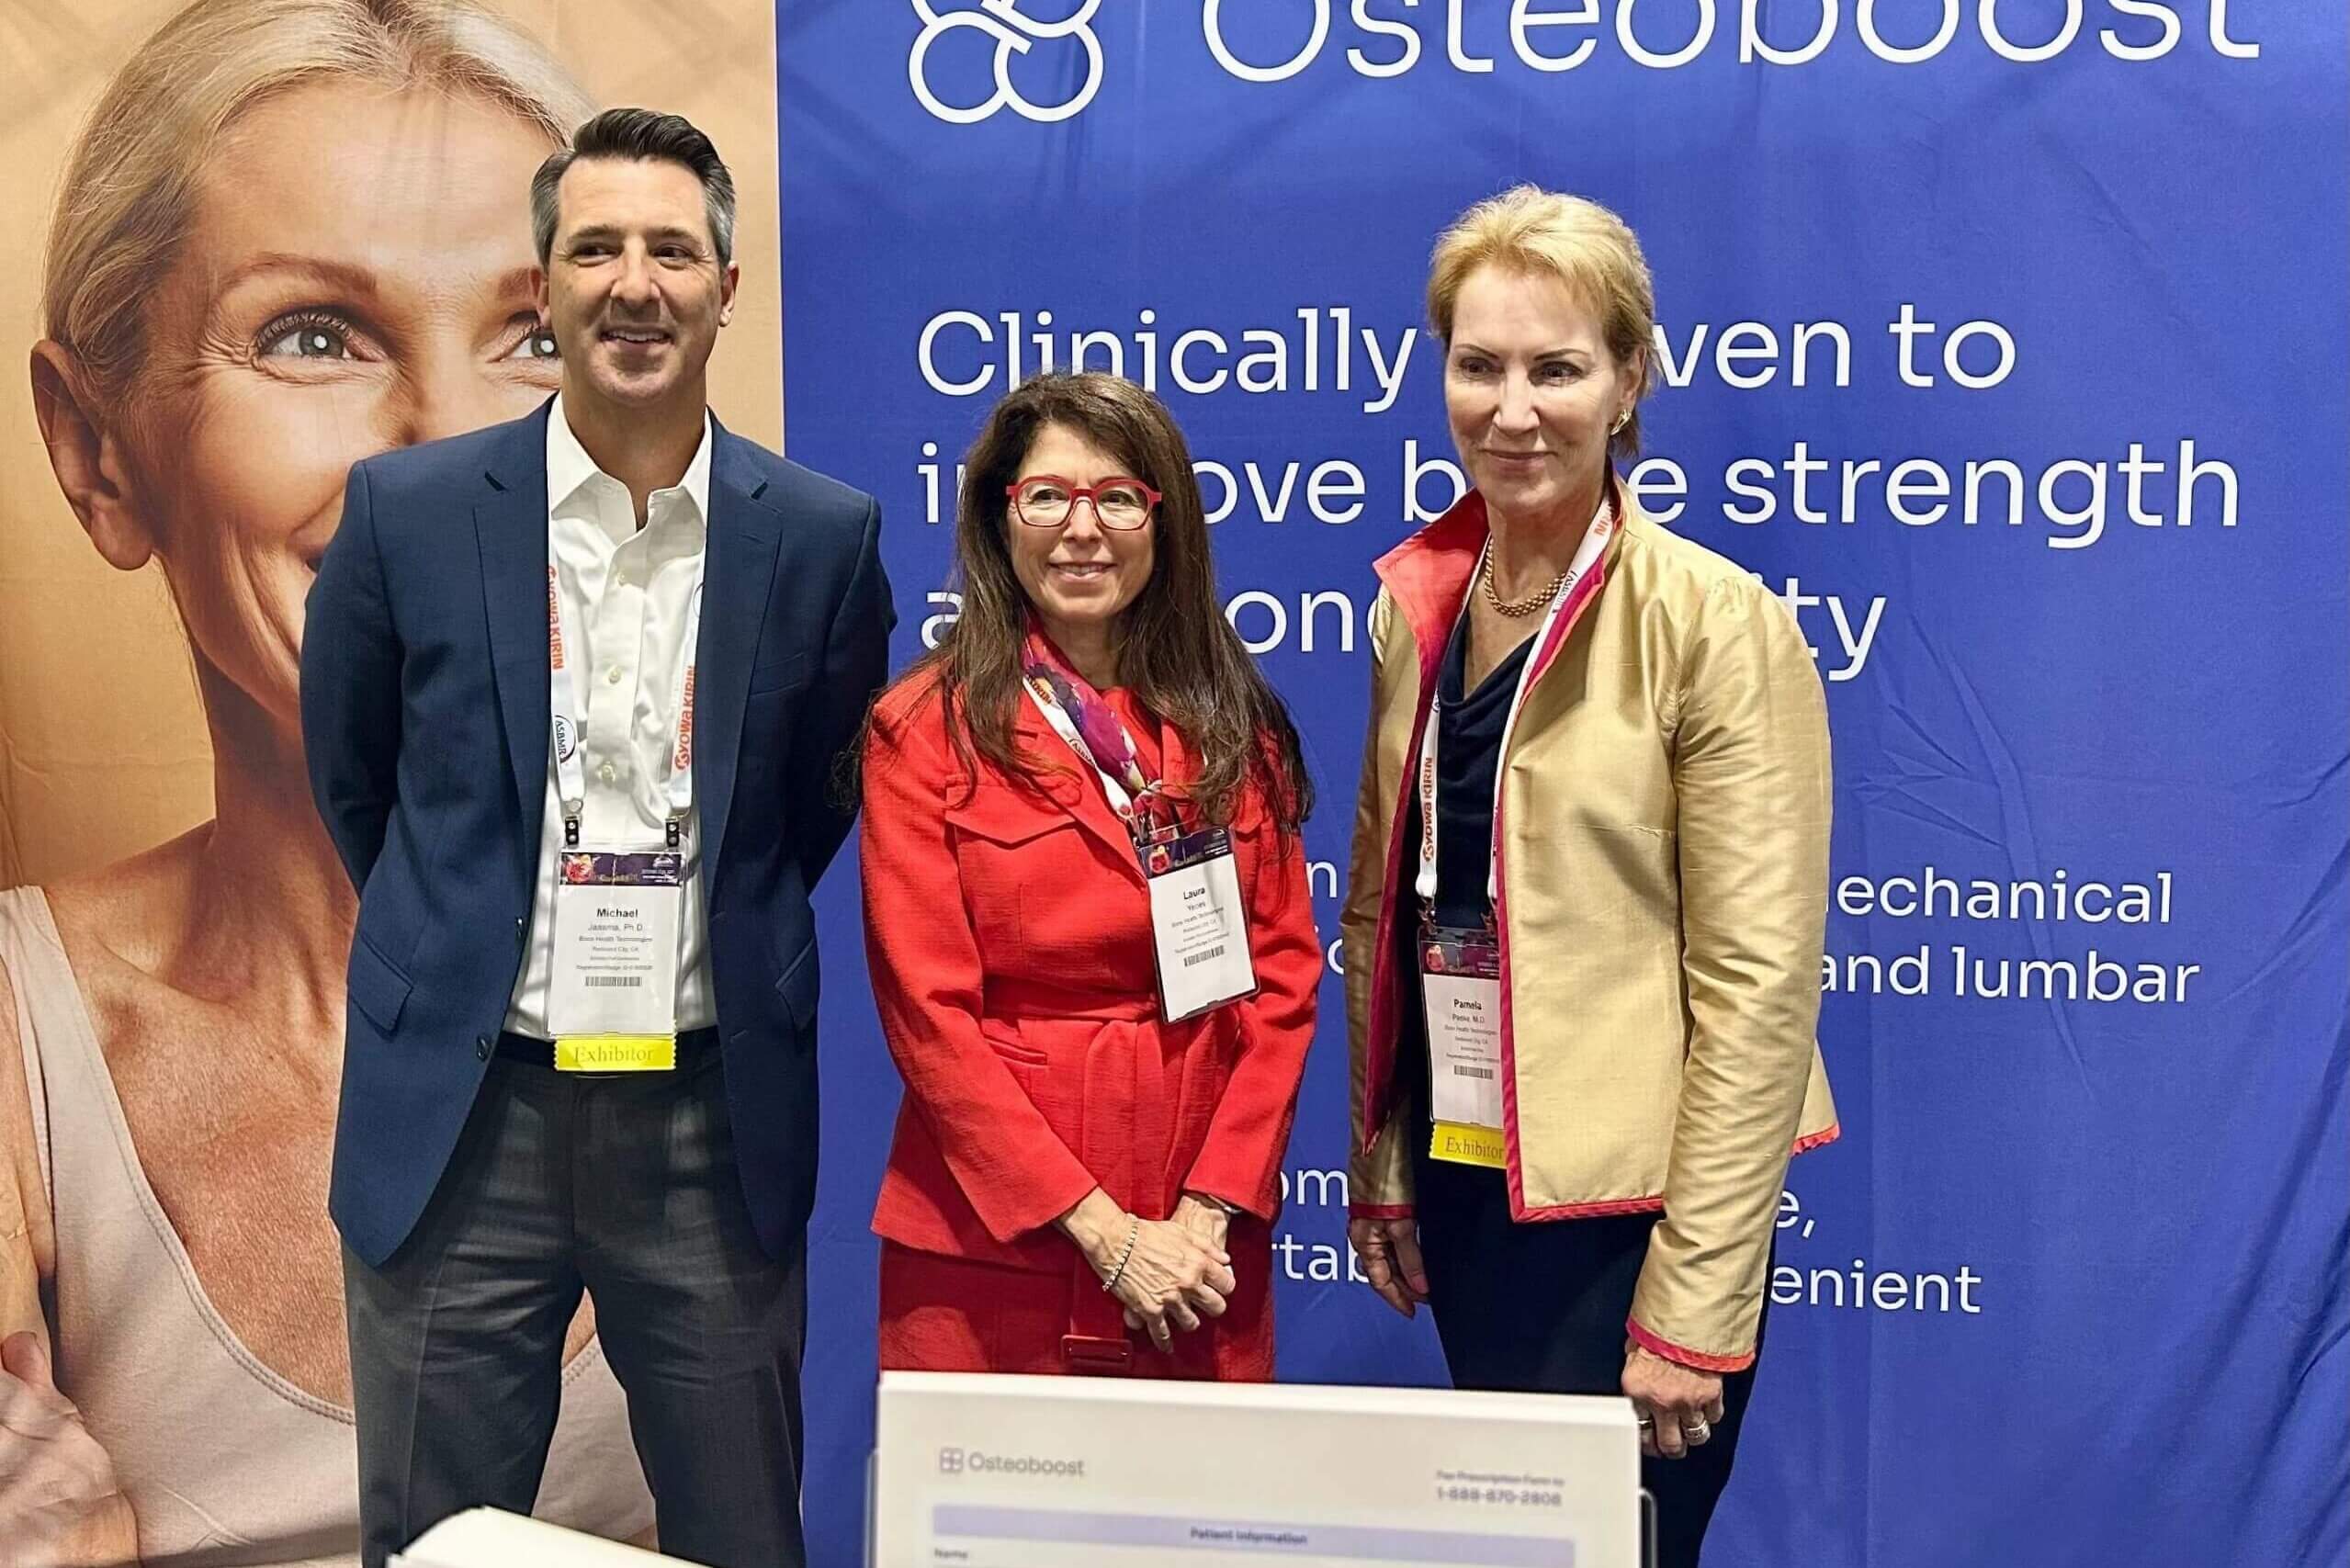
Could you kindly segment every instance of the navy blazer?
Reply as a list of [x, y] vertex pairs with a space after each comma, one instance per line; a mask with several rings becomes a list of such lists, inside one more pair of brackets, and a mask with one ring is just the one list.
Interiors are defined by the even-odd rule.
[[[301, 662], [300, 711], [312, 797], [361, 897], [348, 974], [347, 1032], [329, 1209], [347, 1246], [368, 1265], [381, 1265], [410, 1234], [445, 1170], [487, 1070], [523, 963], [539, 860], [549, 743], [546, 436], [551, 401], [524, 420], [368, 458], [350, 469], [343, 516], [310, 594]], [[780, 1255], [803, 1230], [812, 1201], [817, 1153], [819, 968], [808, 892], [845, 837], [853, 814], [827, 786], [886, 671], [894, 610], [879, 558], [876, 502], [718, 428], [714, 430], [703, 613], [697, 650], [696, 793], [714, 996], [741, 1184], [763, 1246]]]

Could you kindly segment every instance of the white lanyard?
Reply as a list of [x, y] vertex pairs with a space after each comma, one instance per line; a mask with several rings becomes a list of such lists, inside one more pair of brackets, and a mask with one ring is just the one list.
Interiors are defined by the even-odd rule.
[[[585, 663], [585, 648], [569, 638], [558, 570], [550, 561], [548, 572], [551, 733], [567, 849], [579, 847], [585, 796], [583, 749], [585, 702], [579, 696], [577, 670]], [[703, 587], [698, 576], [690, 593], [672, 705], [675, 725], [664, 789], [667, 847], [677, 848], [691, 805], [696, 663]]]
[[[1604, 498], [1552, 600], [1524, 662], [1505, 720], [1494, 769], [1494, 837], [1488, 845], [1487, 904], [1497, 901], [1499, 803], [1511, 737], [1532, 678], [1562, 610], [1601, 554], [1615, 527], [1611, 503]], [[1432, 907], [1438, 889], [1437, 777], [1441, 678], [1432, 682], [1418, 760], [1418, 784], [1422, 829], [1415, 890], [1424, 911]], [[1484, 573], [1491, 546], [1490, 534], [1470, 581], [1472, 595]]]
[[1104, 770], [1057, 700], [1038, 692], [1034, 681], [1023, 679], [1022, 687], [1052, 728], [1095, 772], [1112, 808], [1126, 826], [1139, 845], [1147, 831], [1135, 809], [1133, 799], [1120, 782]]

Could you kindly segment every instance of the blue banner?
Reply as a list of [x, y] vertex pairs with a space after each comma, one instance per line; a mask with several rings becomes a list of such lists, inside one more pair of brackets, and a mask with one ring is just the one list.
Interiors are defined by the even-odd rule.
[[[1277, 1303], [1284, 1378], [1441, 1383], [1434, 1337], [1350, 1282], [1344, 1242], [1345, 1049], [1336, 917], [1365, 705], [1373, 560], [1458, 493], [1421, 292], [1431, 240], [1469, 202], [1523, 180], [1598, 198], [1634, 225], [1655, 272], [1661, 378], [1632, 481], [1654, 513], [1763, 578], [1805, 630], [1830, 696], [1838, 794], [1822, 1038], [1846, 1135], [1792, 1167], [1779, 1218], [1768, 1351], [1711, 1563], [1814, 1565], [2326, 1563], [2350, 1558], [2344, 1205], [2350, 1188], [2350, 609], [2345, 6], [2171, 0], [785, 0], [779, 25], [786, 423], [792, 457], [879, 492], [907, 660], [947, 618], [955, 463], [995, 397], [1045, 367], [1117, 369], [1167, 399], [1199, 459], [1227, 613], [1297, 711], [1325, 802], [1306, 838], [1330, 974], [1286, 1176]], [[873, 1376], [875, 1249], [866, 1230], [898, 1089], [863, 986], [853, 863], [826, 884], [825, 1175], [814, 1243], [808, 1507], [817, 1562], [854, 1562]]]

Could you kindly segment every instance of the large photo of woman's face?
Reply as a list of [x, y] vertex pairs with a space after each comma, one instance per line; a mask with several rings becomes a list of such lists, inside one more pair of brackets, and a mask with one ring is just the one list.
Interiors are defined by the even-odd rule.
[[[22, 265], [0, 275], [0, 322], [13, 355], [0, 364], [0, 446], [10, 479], [0, 487], [0, 886], [49, 882], [153, 846], [210, 816], [213, 760], [184, 616], [193, 594], [176, 592], [160, 558], [127, 575], [69, 505], [36, 407], [39, 373], [28, 352], [45, 337], [41, 255], [53, 225], [69, 161], [100, 96], [186, 0], [49, 0], [0, 62], [12, 111], [0, 118], [0, 207], [21, 239]], [[781, 442], [780, 288], [777, 279], [772, 6], [739, 0], [653, 13], [629, 0], [483, 0], [479, 7], [536, 40], [593, 104], [644, 103], [684, 111], [718, 141], [745, 198], [738, 246], [747, 276], [736, 324], [711, 364], [714, 401], [731, 425], [772, 445]], [[375, 176], [299, 141], [278, 151], [288, 168], [311, 162], [321, 203], [374, 211], [378, 239], [404, 233], [390, 196], [351, 182]], [[449, 8], [426, 0], [322, 0], [312, 8], [255, 1], [251, 10], [427, 16]], [[520, 265], [531, 260], [523, 196], [515, 197], [514, 247]], [[375, 363], [383, 380], [414, 362], [405, 341]], [[280, 357], [321, 356], [324, 343], [277, 345]], [[169, 451], [167, 424], [149, 424], [153, 446]], [[252, 460], [292, 461], [286, 442]], [[412, 147], [401, 150], [418, 173], [431, 166]], [[421, 289], [435, 277], [429, 269], [411, 276]]]
[[[65, 0], [8, 66], [17, 116], [0, 130], [11, 218], [41, 258], [0, 278], [0, 323], [24, 355], [0, 390], [0, 1561], [16, 1568], [153, 1560], [344, 1564], [356, 1561], [356, 1470], [338, 1245], [324, 1208], [342, 1049], [342, 981], [356, 901], [310, 807], [297, 705], [306, 598], [355, 460], [530, 414], [559, 385], [558, 347], [537, 316], [527, 188], [538, 164], [595, 108], [633, 102], [684, 112], [718, 141], [741, 191], [742, 330], [711, 365], [721, 417], [773, 445], [782, 434], [773, 57], [771, 8], [752, 0], [713, 0], [679, 22], [620, 0]], [[567, 1345], [564, 1402], [537, 1511], [572, 1527], [647, 1541], [651, 1516], [617, 1386], [595, 1343], [591, 1303]]]
[[[406, 90], [331, 79], [284, 90], [242, 114], [197, 174], [190, 223], [171, 266], [145, 291], [143, 352], [128, 395], [49, 414], [61, 485], [103, 558], [126, 570], [159, 559], [202, 676], [241, 694], [260, 723], [297, 735], [296, 684], [304, 600], [318, 558], [336, 526], [347, 468], [364, 456], [522, 416], [554, 389], [559, 368], [534, 311], [530, 250], [517, 242], [515, 199], [549, 148], [542, 130], [499, 107], [432, 85]], [[56, 346], [36, 365], [34, 395], [66, 403], [75, 377], [70, 348]]]

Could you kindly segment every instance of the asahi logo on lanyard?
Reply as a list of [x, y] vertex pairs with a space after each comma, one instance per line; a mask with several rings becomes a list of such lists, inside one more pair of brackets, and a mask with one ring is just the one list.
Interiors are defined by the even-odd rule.
[[1212, 827], [1186, 834], [1159, 782], [1146, 778], [1131, 735], [1101, 696], [1040, 634], [1032, 634], [1023, 671], [1023, 689], [1051, 728], [1095, 773], [1109, 805], [1127, 828], [1148, 889], [1163, 1020], [1181, 1021], [1257, 992], [1243, 898], [1226, 830]]
[[[1615, 527], [1612, 507], [1604, 497], [1565, 574], [1561, 578], [1520, 673], [1496, 753], [1492, 832], [1487, 847], [1486, 923], [1480, 927], [1447, 927], [1437, 924], [1440, 689], [1430, 689], [1416, 775], [1422, 829], [1414, 888], [1423, 922], [1417, 946], [1430, 1062], [1432, 1157], [1498, 1169], [1508, 1159], [1503, 1122], [1500, 940], [1497, 926], [1501, 795], [1511, 739], [1537, 668], [1570, 606], [1578, 614], [1591, 595], [1581, 590], [1599, 561]], [[1483, 575], [1492, 546], [1489, 536], [1471, 583]]]
[[673, 695], [674, 735], [662, 787], [663, 846], [582, 844], [587, 777], [583, 756], [585, 710], [571, 650], [584, 649], [570, 641], [558, 570], [548, 565], [550, 740], [565, 842], [558, 868], [548, 1024], [555, 1036], [554, 1065], [561, 1070], [594, 1072], [664, 1070], [674, 1066], [683, 881], [682, 837], [691, 807], [695, 667], [702, 592], [698, 581], [689, 595]]

